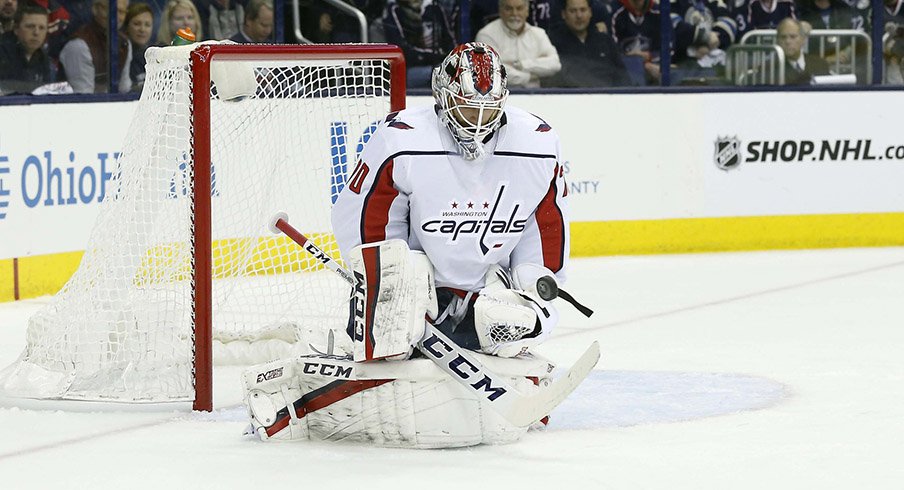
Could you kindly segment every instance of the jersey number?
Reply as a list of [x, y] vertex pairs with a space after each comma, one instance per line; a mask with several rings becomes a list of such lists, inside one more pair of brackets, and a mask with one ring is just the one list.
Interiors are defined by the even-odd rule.
[[357, 194], [360, 194], [362, 186], [369, 171], [369, 167], [361, 160], [359, 160], [349, 180], [348, 186], [350, 190]]

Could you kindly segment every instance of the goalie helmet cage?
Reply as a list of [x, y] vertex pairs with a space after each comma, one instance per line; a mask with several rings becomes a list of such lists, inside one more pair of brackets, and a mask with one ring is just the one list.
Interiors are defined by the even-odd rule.
[[398, 47], [387, 45], [241, 45], [212, 43], [149, 50], [146, 82], [120, 158], [79, 268], [52, 301], [28, 321], [25, 350], [20, 359], [0, 373], [0, 391], [8, 396], [122, 402], [191, 402], [194, 410], [213, 410], [213, 342], [296, 341], [303, 330], [344, 329], [349, 287], [284, 237], [273, 236], [267, 229], [271, 214], [283, 210], [320, 246], [337, 256], [328, 211], [368, 136], [388, 113], [405, 108], [405, 61]]

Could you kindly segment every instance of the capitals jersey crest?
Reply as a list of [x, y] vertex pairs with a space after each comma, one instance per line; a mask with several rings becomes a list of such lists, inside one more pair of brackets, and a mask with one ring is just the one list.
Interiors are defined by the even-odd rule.
[[332, 212], [333, 229], [343, 257], [356, 245], [390, 239], [404, 239], [411, 249], [424, 251], [435, 267], [436, 286], [476, 291], [482, 287], [487, 270], [494, 264], [512, 267], [524, 262], [544, 265], [564, 280], [569, 247], [566, 187], [559, 155], [559, 136], [545, 121], [517, 108], [505, 108], [506, 121], [486, 144], [488, 156], [478, 161], [466, 160], [431, 106], [393, 113], [373, 134], [361, 154], [360, 168], [369, 168], [368, 172], [356, 171], [337, 199]]

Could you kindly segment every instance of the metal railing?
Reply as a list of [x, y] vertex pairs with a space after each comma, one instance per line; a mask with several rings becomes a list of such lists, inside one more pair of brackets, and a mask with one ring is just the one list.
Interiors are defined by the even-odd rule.
[[737, 44], [729, 47], [726, 58], [726, 77], [732, 84], [741, 86], [754, 85], [783, 85], [785, 80], [785, 63], [784, 52], [776, 45], [751, 45]]
[[[831, 73], [837, 75], [854, 74], [860, 77], [860, 83], [872, 83], [872, 60], [870, 55], [872, 43], [868, 34], [858, 30], [836, 29], [814, 29], [809, 32], [808, 39], [803, 48], [803, 52], [811, 52], [815, 46], [815, 54], [817, 54], [829, 63]], [[747, 33], [741, 38], [740, 45], [749, 45], [760, 46], [776, 44], [776, 29], [757, 29]]]
[[[321, 0], [333, 6], [342, 12], [355, 18], [359, 25], [360, 42], [364, 43], [368, 43], [368, 21], [362, 11], [340, 0]], [[313, 44], [313, 42], [305, 37], [301, 31], [300, 8], [300, 0], [292, 0], [292, 17], [295, 37], [300, 43]]]

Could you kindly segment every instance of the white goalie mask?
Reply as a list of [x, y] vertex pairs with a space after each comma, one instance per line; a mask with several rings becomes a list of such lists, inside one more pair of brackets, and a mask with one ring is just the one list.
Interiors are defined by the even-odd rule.
[[484, 154], [483, 140], [498, 128], [502, 120], [504, 105], [508, 95], [505, 70], [497, 52], [488, 43], [472, 42], [457, 46], [433, 71], [432, 88], [439, 111], [439, 116], [461, 148], [466, 159], [473, 160]]

